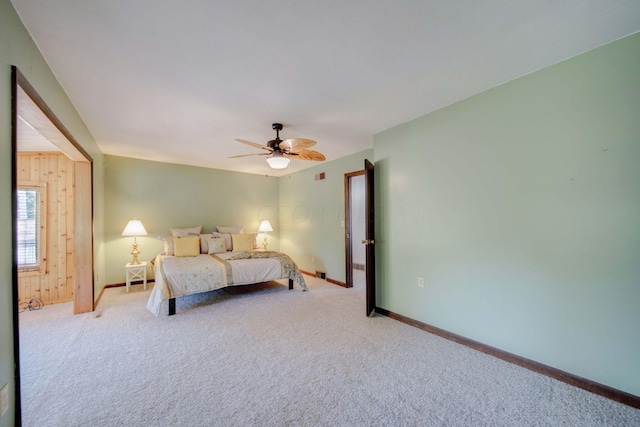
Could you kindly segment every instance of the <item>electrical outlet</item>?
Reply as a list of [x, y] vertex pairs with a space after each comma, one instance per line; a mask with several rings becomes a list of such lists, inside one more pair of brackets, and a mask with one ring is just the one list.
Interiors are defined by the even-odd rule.
[[312, 263], [315, 263], [315, 258], [313, 255], [311, 258]]
[[418, 277], [418, 287], [423, 288], [424, 288], [424, 278], [422, 277]]
[[0, 391], [0, 417], [4, 416], [7, 411], [8, 411], [9, 407], [9, 385], [5, 384]]

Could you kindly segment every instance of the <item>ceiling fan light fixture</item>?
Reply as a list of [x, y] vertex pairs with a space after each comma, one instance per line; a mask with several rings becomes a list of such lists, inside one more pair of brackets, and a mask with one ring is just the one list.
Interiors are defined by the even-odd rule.
[[266, 159], [270, 167], [274, 169], [282, 169], [286, 168], [289, 164], [290, 160], [289, 158], [284, 156], [281, 152], [275, 152]]
[[268, 141], [266, 145], [257, 144], [253, 142], [241, 139], [236, 139], [237, 142], [267, 151], [268, 152], [245, 154], [229, 157], [236, 158], [251, 156], [269, 156], [265, 158], [270, 168], [278, 170], [284, 169], [288, 167], [290, 162], [290, 156], [296, 159], [318, 161], [323, 161], [327, 159], [322, 153], [307, 149], [317, 144], [313, 140], [302, 138], [294, 138], [283, 140], [279, 138], [279, 132], [283, 126], [279, 123], [273, 123], [272, 127], [276, 132], [276, 138], [272, 140]]

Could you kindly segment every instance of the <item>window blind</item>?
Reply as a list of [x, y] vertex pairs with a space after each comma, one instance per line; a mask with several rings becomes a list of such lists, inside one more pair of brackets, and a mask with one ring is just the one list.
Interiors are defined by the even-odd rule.
[[40, 188], [19, 188], [17, 191], [17, 247], [18, 267], [27, 268], [32, 268], [39, 267], [40, 259]]

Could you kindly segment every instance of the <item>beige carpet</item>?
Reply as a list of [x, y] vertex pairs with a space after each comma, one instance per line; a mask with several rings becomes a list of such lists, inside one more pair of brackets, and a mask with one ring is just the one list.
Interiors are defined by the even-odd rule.
[[486, 426], [640, 426], [640, 410], [628, 407], [475, 351], [382, 316], [365, 317], [363, 288], [345, 289], [305, 275], [310, 291], [288, 290], [285, 281], [224, 291], [215, 291], [202, 296], [178, 299], [178, 315], [155, 317], [144, 308], [149, 292], [136, 285], [128, 295], [123, 288], [107, 289], [96, 313], [73, 316], [70, 303], [20, 313], [23, 404], [24, 426]]

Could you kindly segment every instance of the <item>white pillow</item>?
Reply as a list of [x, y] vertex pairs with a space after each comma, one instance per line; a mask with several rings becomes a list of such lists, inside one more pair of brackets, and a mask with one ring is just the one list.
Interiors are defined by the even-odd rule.
[[195, 227], [178, 229], [180, 228], [170, 229], [171, 233], [173, 237], [186, 237], [192, 235], [197, 235], [201, 234], [202, 226], [199, 226]]
[[201, 253], [204, 254], [208, 254], [208, 238], [213, 237], [212, 234], [200, 234], [200, 245]]
[[228, 227], [218, 226], [216, 230], [220, 233], [238, 234], [242, 234], [243, 232], [244, 226], [240, 226]]
[[208, 235], [207, 238], [208, 254], [213, 254], [226, 252], [226, 243], [224, 238], [219, 238]]
[[174, 254], [174, 247], [173, 238], [172, 236], [168, 236], [161, 239], [164, 241], [164, 249], [163, 254], [173, 256]]

